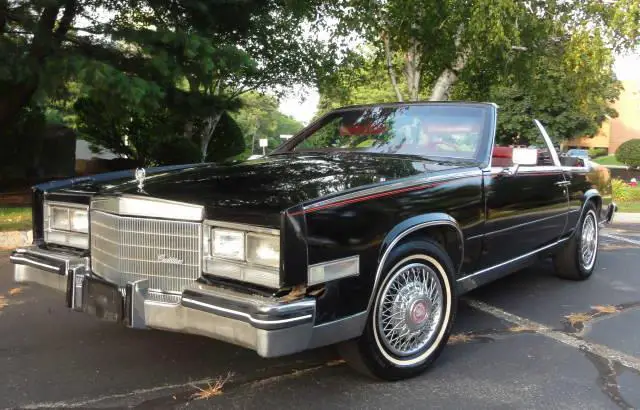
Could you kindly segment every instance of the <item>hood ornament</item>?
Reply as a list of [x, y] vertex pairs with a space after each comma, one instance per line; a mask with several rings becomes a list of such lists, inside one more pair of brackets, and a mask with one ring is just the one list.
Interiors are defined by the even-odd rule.
[[138, 183], [138, 188], [140, 191], [143, 190], [144, 182], [146, 178], [146, 172], [144, 168], [136, 168], [135, 173], [135, 178]]

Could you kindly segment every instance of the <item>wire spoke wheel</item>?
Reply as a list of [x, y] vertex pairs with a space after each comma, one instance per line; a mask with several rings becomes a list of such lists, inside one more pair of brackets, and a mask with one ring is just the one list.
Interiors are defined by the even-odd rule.
[[431, 342], [435, 335], [443, 313], [443, 293], [442, 286], [435, 271], [426, 264], [418, 263], [412, 263], [402, 267], [391, 276], [382, 292], [377, 314], [378, 331], [385, 346], [393, 354], [397, 356], [410, 356], [420, 351]]
[[587, 269], [590, 269], [594, 262], [597, 250], [597, 227], [594, 213], [588, 212], [584, 220], [582, 228], [580, 244], [580, 257], [582, 265]]

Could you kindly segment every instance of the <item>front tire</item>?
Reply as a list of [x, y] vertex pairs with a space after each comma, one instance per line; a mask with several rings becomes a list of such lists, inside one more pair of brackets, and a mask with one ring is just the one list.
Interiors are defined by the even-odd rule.
[[598, 241], [599, 229], [595, 205], [591, 202], [585, 205], [586, 209], [573, 236], [568, 241], [566, 245], [559, 251], [554, 260], [556, 275], [562, 278], [566, 279], [579, 281], [588, 279], [593, 274], [598, 252]]
[[437, 242], [429, 240], [420, 240], [404, 243], [393, 249], [382, 271], [381, 282], [375, 291], [375, 297], [363, 335], [357, 339], [344, 343], [340, 347], [341, 353], [350, 365], [359, 371], [383, 380], [398, 380], [413, 377], [422, 373], [435, 361], [447, 343], [455, 316], [457, 304], [453, 264], [447, 254]]

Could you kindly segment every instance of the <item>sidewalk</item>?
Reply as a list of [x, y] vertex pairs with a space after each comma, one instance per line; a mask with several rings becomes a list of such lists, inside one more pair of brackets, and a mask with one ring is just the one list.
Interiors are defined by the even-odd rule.
[[626, 223], [636, 224], [640, 224], [640, 213], [624, 213], [616, 212], [613, 218], [613, 224], [619, 223], [628, 224]]

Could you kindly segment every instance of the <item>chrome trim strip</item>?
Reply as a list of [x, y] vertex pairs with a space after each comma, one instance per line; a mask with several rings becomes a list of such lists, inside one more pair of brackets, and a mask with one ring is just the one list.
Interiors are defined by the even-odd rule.
[[[539, 166], [521, 165], [518, 169], [518, 175], [523, 173], [525, 174], [529, 173], [552, 172], [557, 172], [559, 175], [563, 171], [561, 167], [553, 166]], [[492, 167], [490, 169], [491, 175], [497, 175], [501, 173], [504, 169], [510, 167]]]
[[276, 229], [246, 224], [230, 222], [214, 220], [206, 220], [202, 223], [207, 226], [232, 229], [248, 232], [262, 233], [271, 235], [280, 236], [280, 230]]
[[558, 155], [548, 134], [545, 128], [538, 119], [534, 119], [534, 122], [538, 128], [544, 139], [553, 161], [556, 167], [561, 167]]
[[433, 175], [422, 178], [418, 178], [412, 177], [385, 185], [378, 186], [341, 195], [305, 206], [303, 207], [303, 211], [308, 211], [337, 203], [368, 196], [379, 194], [404, 188], [408, 188], [425, 184], [455, 180], [467, 177], [482, 176], [482, 172], [479, 168], [474, 170], [440, 175]]
[[161, 199], [130, 195], [123, 195], [119, 196], [97, 196], [92, 199], [90, 209], [123, 216], [133, 216], [147, 218], [156, 218], [180, 221], [191, 221], [200, 222], [203, 218], [204, 210], [203, 206]]
[[431, 226], [448, 225], [456, 229], [460, 240], [461, 248], [461, 253], [458, 271], [461, 267], [464, 260], [464, 236], [458, 224], [447, 220], [440, 220], [438, 221], [430, 221], [416, 225], [407, 229], [398, 235], [389, 245], [385, 251], [377, 267], [376, 274], [367, 309], [367, 314], [370, 312], [375, 296], [378, 283], [379, 283], [383, 268], [387, 258], [391, 251], [397, 244], [403, 238], [411, 233], [423, 228]]
[[314, 316], [311, 314], [307, 314], [302, 316], [284, 319], [269, 320], [257, 319], [247, 313], [225, 308], [202, 302], [189, 298], [183, 297], [182, 300], [196, 305], [242, 318], [256, 324], [269, 325], [285, 324], [309, 320]]
[[48, 271], [48, 272], [64, 275], [64, 273], [61, 273], [61, 267], [56, 266], [37, 261], [21, 256], [17, 256], [11, 255], [9, 258], [11, 262], [15, 263], [24, 264], [30, 266], [39, 267]]
[[492, 266], [473, 273], [465, 276], [461, 278], [457, 279], [457, 282], [461, 282], [469, 279], [478, 275], [480, 275], [509, 264], [525, 258], [531, 256], [560, 244], [569, 238], [564, 238], [545, 246], [517, 257], [498, 264]]
[[[542, 218], [537, 219], [532, 221], [526, 222], [501, 229], [489, 232], [478, 236], [482, 236], [486, 237], [499, 233], [508, 231], [514, 229], [533, 224], [550, 219], [554, 218], [558, 218], [569, 215], [567, 211], [562, 213]], [[470, 239], [472, 238], [467, 238]]]
[[72, 208], [77, 209], [88, 210], [90, 206], [86, 205], [67, 202], [55, 201], [44, 200], [43, 204], [46, 208], [48, 206], [61, 207]]

